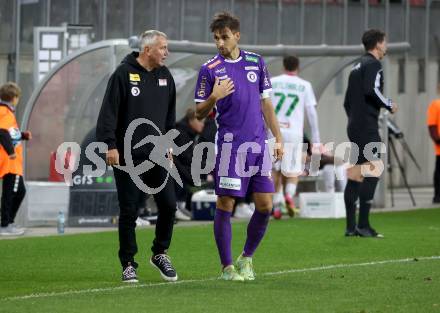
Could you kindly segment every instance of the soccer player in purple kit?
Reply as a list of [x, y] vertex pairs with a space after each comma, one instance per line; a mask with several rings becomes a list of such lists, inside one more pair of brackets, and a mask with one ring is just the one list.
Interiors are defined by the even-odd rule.
[[[214, 221], [214, 235], [223, 268], [220, 278], [226, 280], [239, 281], [255, 279], [252, 262], [252, 256], [264, 236], [272, 209], [272, 196], [274, 185], [270, 175], [272, 165], [267, 146], [267, 133], [265, 123], [274, 135], [276, 140], [274, 156], [277, 160], [282, 158], [282, 141], [278, 123], [270, 100], [271, 82], [262, 56], [239, 49], [238, 44], [240, 37], [240, 24], [238, 18], [227, 12], [217, 13], [210, 26], [219, 53], [201, 66], [195, 92], [195, 101], [197, 105], [197, 118], [204, 118], [214, 109], [218, 130], [216, 138], [216, 163], [214, 171], [217, 206]], [[243, 197], [248, 193], [253, 195], [256, 209], [248, 224], [247, 237], [242, 254], [238, 257], [235, 268], [233, 264], [231, 249], [232, 234], [230, 219], [236, 197]]]

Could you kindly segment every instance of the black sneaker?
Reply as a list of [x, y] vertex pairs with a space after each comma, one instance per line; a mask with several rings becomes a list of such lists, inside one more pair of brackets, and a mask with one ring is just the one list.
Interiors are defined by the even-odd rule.
[[383, 235], [379, 233], [370, 226], [369, 226], [365, 228], [361, 228], [357, 227], [356, 230], [357, 235], [358, 235], [361, 237], [365, 237], [380, 238], [384, 238], [384, 236]]
[[129, 263], [128, 262], [128, 266], [123, 269], [122, 276], [122, 281], [128, 283], [137, 283], [138, 281], [136, 273], [136, 268]]
[[177, 281], [178, 277], [176, 272], [171, 263], [170, 257], [168, 255], [164, 254], [157, 254], [159, 255], [152, 256], [150, 260], [150, 264], [158, 269], [163, 279], [167, 281]]
[[346, 229], [345, 233], [345, 237], [353, 237], [357, 236], [357, 234], [356, 229]]

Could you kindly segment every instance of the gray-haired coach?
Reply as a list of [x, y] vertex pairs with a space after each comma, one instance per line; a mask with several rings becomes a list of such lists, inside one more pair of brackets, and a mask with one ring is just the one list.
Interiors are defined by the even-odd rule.
[[[154, 30], [144, 31], [140, 38], [140, 52], [133, 52], [127, 55], [111, 76], [109, 80], [97, 123], [97, 140], [106, 143], [108, 147], [106, 159], [108, 165], [125, 165], [124, 156], [124, 137], [128, 127], [133, 120], [140, 118], [147, 119], [154, 123], [162, 134], [175, 127], [176, 90], [173, 78], [164, 62], [168, 55], [167, 37], [164, 33]], [[137, 249], [135, 230], [137, 217], [138, 200], [142, 195], [143, 191], [138, 188], [127, 172], [114, 167], [114, 172], [120, 208], [119, 225], [119, 257], [122, 267], [122, 281], [127, 282], [137, 282], [136, 269], [138, 265], [134, 259]], [[167, 254], [172, 235], [176, 205], [174, 185], [172, 180], [168, 179], [163, 189], [154, 195], [158, 208], [158, 217], [152, 249], [153, 254], [149, 262], [159, 270], [162, 278], [168, 281], [177, 281], [177, 275]], [[132, 148], [148, 135], [159, 135], [157, 131], [150, 125], [144, 123], [135, 129], [131, 142], [131, 154], [135, 167], [148, 159], [153, 146], [148, 144], [136, 148]], [[167, 173], [165, 168], [156, 165], [140, 177], [145, 184], [151, 188], [157, 188], [165, 181]]]

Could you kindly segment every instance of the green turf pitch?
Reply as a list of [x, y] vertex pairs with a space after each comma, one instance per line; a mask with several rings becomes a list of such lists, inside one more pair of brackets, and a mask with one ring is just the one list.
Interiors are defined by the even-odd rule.
[[[296, 219], [271, 221], [268, 232], [254, 258], [257, 281], [241, 283], [217, 281], [220, 268], [212, 233], [212, 226], [176, 227], [170, 254], [179, 275], [179, 284], [163, 283], [159, 275], [147, 262], [153, 231], [149, 229], [138, 231], [139, 252], [137, 256], [140, 283], [134, 288], [120, 283], [120, 270], [117, 258], [117, 233], [113, 232], [7, 240], [0, 240], [0, 312], [214, 312], [410, 312], [440, 312], [440, 258], [421, 258], [440, 256], [440, 209], [374, 214], [371, 219], [374, 226], [386, 235], [386, 239], [343, 238], [344, 220], [312, 220]], [[233, 248], [235, 258], [242, 248], [246, 230], [246, 223], [233, 223]]]

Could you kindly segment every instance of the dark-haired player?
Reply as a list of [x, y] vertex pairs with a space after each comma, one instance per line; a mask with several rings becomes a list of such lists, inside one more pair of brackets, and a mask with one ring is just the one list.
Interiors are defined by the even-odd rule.
[[[223, 266], [221, 279], [238, 281], [255, 279], [252, 262], [252, 256], [264, 236], [272, 209], [272, 195], [274, 188], [270, 175], [272, 165], [266, 147], [266, 136], [265, 122], [276, 138], [275, 158], [280, 159], [282, 155], [281, 136], [270, 98], [271, 86], [265, 63], [260, 55], [239, 49], [240, 31], [239, 19], [225, 11], [215, 15], [210, 27], [219, 53], [201, 66], [195, 92], [195, 101], [197, 105], [197, 114], [199, 118], [205, 117], [214, 109], [218, 130], [216, 143], [217, 153], [214, 173], [216, 194], [218, 195], [217, 206], [214, 222], [214, 234], [222, 266]], [[256, 209], [248, 225], [246, 242], [242, 253], [237, 260], [237, 271], [234, 266], [231, 254], [231, 244], [232, 236], [230, 219], [236, 197], [244, 197], [247, 193], [252, 194]]]

